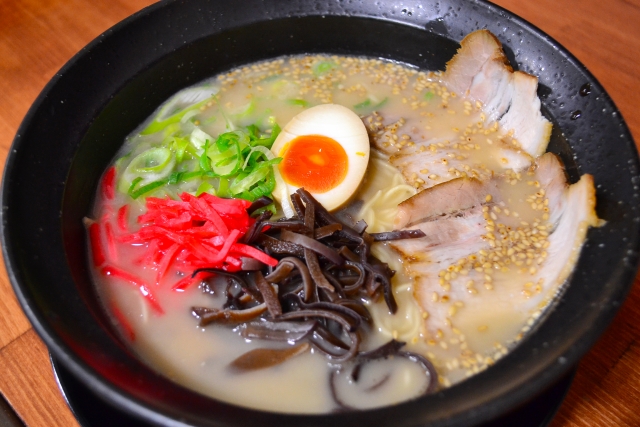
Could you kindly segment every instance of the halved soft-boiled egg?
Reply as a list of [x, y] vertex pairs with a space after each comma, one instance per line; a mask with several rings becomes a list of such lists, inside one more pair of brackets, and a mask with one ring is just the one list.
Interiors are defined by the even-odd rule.
[[328, 210], [334, 210], [344, 204], [356, 191], [366, 171], [369, 159], [370, 147], [367, 131], [362, 121], [354, 112], [343, 106], [335, 104], [322, 104], [303, 111], [291, 119], [278, 136], [271, 149], [275, 156], [284, 158], [277, 166], [281, 180], [277, 179], [273, 195], [283, 207], [285, 215], [292, 216], [289, 196], [299, 188], [303, 188], [308, 191]]

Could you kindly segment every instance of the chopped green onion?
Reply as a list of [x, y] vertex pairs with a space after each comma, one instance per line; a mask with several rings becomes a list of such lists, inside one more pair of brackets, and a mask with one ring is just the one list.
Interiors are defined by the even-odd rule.
[[354, 104], [354, 109], [356, 110], [360, 110], [365, 109], [371, 105], [371, 101], [370, 99], [366, 99], [366, 100], [362, 102], [355, 105]]
[[185, 123], [189, 121], [193, 118], [200, 113], [199, 109], [195, 109], [195, 110], [188, 111], [188, 112], [184, 114], [182, 118], [180, 119], [180, 123]]
[[432, 99], [434, 97], [434, 93], [430, 91], [429, 91], [424, 94], [424, 99], [428, 101]]
[[332, 69], [336, 67], [336, 63], [329, 61], [324, 61], [317, 63], [313, 68], [313, 73], [317, 76], [323, 75]]
[[227, 144], [222, 145], [225, 149], [220, 151], [220, 145], [217, 143], [214, 145], [209, 146], [205, 153], [210, 162], [211, 168], [215, 175], [223, 177], [231, 176], [235, 174], [240, 170], [243, 160], [238, 141], [232, 144], [234, 145], [227, 146]]
[[213, 137], [196, 127], [192, 132], [189, 139], [192, 145], [198, 150], [204, 149], [204, 147], [207, 141], [212, 141]]
[[163, 130], [163, 134], [164, 138], [166, 138], [174, 135], [180, 132], [181, 128], [180, 123], [174, 123], [169, 125]]
[[240, 108], [233, 114], [232, 114], [235, 119], [240, 119], [245, 118], [249, 116], [255, 111], [256, 105], [255, 100], [252, 99], [251, 101]]
[[207, 155], [207, 151], [209, 144], [209, 140], [206, 140], [203, 148], [203, 152], [200, 157], [199, 159], [199, 163], [200, 169], [204, 172], [208, 172], [212, 171], [211, 163]]
[[167, 107], [159, 112], [155, 119], [143, 130], [139, 133], [142, 135], [146, 135], [158, 132], [165, 129], [168, 126], [173, 124], [180, 123], [184, 116], [192, 111], [196, 111], [197, 112], [200, 107], [205, 105], [215, 97], [210, 97], [181, 110], [175, 113], [163, 120], [158, 120], [166, 111]]
[[[188, 136], [173, 135], [167, 136], [162, 140], [162, 146], [151, 148], [136, 156], [127, 165], [118, 185], [119, 190], [129, 194], [133, 199], [142, 196], [162, 186], [178, 186], [190, 180], [198, 179], [197, 195], [206, 192], [223, 197], [237, 197], [253, 200], [263, 195], [270, 196], [275, 187], [274, 168], [282, 159], [271, 153], [270, 148], [281, 131], [276, 123], [269, 131], [264, 131], [255, 123], [244, 128], [223, 133], [214, 138], [199, 128], [194, 129]], [[166, 188], [167, 194], [172, 194], [174, 188]]]
[[119, 191], [127, 193], [134, 181], [138, 184], [145, 185], [155, 181], [162, 180], [169, 176], [173, 170], [175, 163], [175, 159], [171, 150], [163, 147], [154, 147], [143, 152], [134, 157], [125, 169], [121, 176], [118, 186]]
[[281, 128], [276, 124], [274, 124], [271, 131], [271, 135], [268, 137], [264, 137], [259, 139], [253, 140], [250, 143], [251, 146], [263, 146], [270, 149], [278, 135], [280, 134]]
[[252, 154], [258, 153], [258, 156], [254, 157], [252, 162], [254, 165], [258, 158], [261, 154], [267, 160], [271, 160], [275, 158], [274, 154], [266, 147], [258, 145], [252, 148], [251, 149], [246, 156], [245, 162], [242, 167], [243, 170], [246, 169], [249, 163], [252, 158]]
[[250, 124], [252, 125], [247, 126], [247, 132], [249, 135], [249, 140], [251, 141], [256, 140], [260, 138], [260, 132], [259, 127], [254, 124]]
[[173, 137], [171, 145], [174, 150], [175, 150], [176, 162], [180, 163], [183, 161], [189, 142], [186, 138], [177, 137]]
[[166, 185], [167, 181], [165, 180], [159, 180], [161, 181], [156, 181], [145, 185], [133, 191], [130, 191], [129, 194], [133, 199], [136, 199], [142, 195], [165, 185]]
[[208, 182], [207, 181], [203, 181], [199, 186], [196, 191], [195, 197], [196, 196], [197, 197], [201, 195], [203, 193], [207, 192], [212, 194], [215, 195], [215, 190], [213, 186]]
[[274, 170], [270, 169], [266, 179], [263, 183], [260, 183], [253, 188], [249, 191], [253, 198], [252, 201], [262, 196], [270, 196], [275, 188], [275, 179]]
[[250, 145], [250, 137], [248, 133], [240, 130], [237, 130], [224, 133], [218, 136], [216, 140], [216, 145], [219, 151], [221, 152], [226, 150], [234, 144], [238, 144], [241, 149], [242, 149]]
[[242, 192], [247, 191], [255, 184], [260, 181], [265, 179], [269, 172], [269, 167], [258, 167], [250, 173], [245, 177], [239, 180], [234, 180], [233, 184], [229, 188], [230, 194], [238, 194]]
[[204, 176], [206, 176], [205, 172], [201, 170], [197, 170], [199, 171], [185, 172], [186, 171], [180, 172], [175, 172], [170, 175], [167, 183], [171, 185], [179, 184], [177, 183], [182, 182], [186, 182], [190, 180]]
[[181, 178], [184, 173], [185, 172], [175, 172], [170, 175], [168, 180], [168, 184], [173, 185], [178, 183], [179, 181], [180, 183]]
[[194, 171], [192, 172], [184, 172], [180, 179], [181, 180], [186, 182], [192, 179], [200, 177], [204, 175], [203, 171]]
[[376, 104], [373, 104], [373, 101], [369, 98], [362, 102], [357, 104], [353, 107], [355, 111], [361, 114], [369, 113], [377, 110], [383, 106], [388, 102], [388, 98], [386, 96], [383, 100]]
[[303, 99], [288, 99], [287, 102], [289, 105], [300, 106], [304, 108], [307, 108], [310, 104], [310, 103]]
[[228, 190], [229, 184], [229, 179], [225, 178], [220, 178], [219, 181], [217, 193], [218, 196], [223, 198], [227, 197], [231, 197]]
[[143, 178], [142, 177], [138, 177], [133, 180], [128, 189], [128, 193], [131, 194], [133, 194], [132, 193], [139, 182], [142, 181]]
[[128, 168], [137, 173], [147, 173], [158, 172], [165, 168], [172, 158], [171, 151], [165, 148], [152, 148], [135, 157], [129, 165]]

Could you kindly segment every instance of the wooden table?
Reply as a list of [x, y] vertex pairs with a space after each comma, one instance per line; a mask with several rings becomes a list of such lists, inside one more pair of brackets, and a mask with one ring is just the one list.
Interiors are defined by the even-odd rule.
[[[39, 92], [59, 68], [87, 43], [114, 24], [151, 3], [151, 0], [0, 0], [0, 164], [4, 164], [11, 142], [22, 119]], [[541, 0], [537, 1], [497, 0], [498, 4], [532, 22], [560, 42], [583, 62], [604, 86], [620, 109], [636, 139], [640, 140], [640, 80], [637, 76], [640, 64], [640, 0]], [[571, 389], [551, 426], [640, 426], [640, 285], [638, 276], [631, 294], [608, 331], [581, 362]], [[25, 317], [14, 296], [4, 268], [0, 268], [0, 425], [16, 414], [29, 427], [70, 427], [78, 425], [56, 386], [49, 362], [47, 350]], [[10, 404], [4, 406], [9, 412], [3, 411], [2, 397]]]

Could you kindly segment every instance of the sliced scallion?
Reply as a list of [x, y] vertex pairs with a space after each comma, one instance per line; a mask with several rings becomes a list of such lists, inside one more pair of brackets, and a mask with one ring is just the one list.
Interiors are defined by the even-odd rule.
[[214, 138], [199, 128], [195, 128], [190, 135], [189, 140], [194, 147], [198, 150], [202, 150], [207, 141], [211, 141], [215, 139]]
[[142, 177], [136, 177], [131, 183], [128, 189], [128, 193], [131, 194], [140, 181], [142, 181]]
[[156, 181], [163, 180], [169, 176], [173, 170], [175, 163], [175, 159], [172, 151], [167, 148], [161, 147], [154, 147], [143, 152], [134, 157], [122, 173], [118, 187], [119, 191], [124, 192], [130, 192], [131, 185], [135, 181], [137, 185], [143, 186]]
[[201, 170], [206, 173], [206, 172], [210, 172], [212, 171], [211, 162], [207, 154], [207, 152], [209, 145], [209, 140], [206, 140], [204, 145], [203, 148], [203, 153], [200, 155], [199, 160], [199, 165]]
[[185, 138], [177, 137], [172, 137], [170, 146], [172, 147], [175, 152], [176, 162], [179, 163], [183, 162], [184, 157], [187, 152], [187, 149], [189, 145], [189, 141]]
[[218, 188], [217, 192], [219, 197], [230, 197], [229, 191], [228, 190], [229, 184], [229, 180], [226, 178], [220, 178], [219, 181]]
[[129, 192], [129, 194], [134, 200], [141, 196], [167, 184], [167, 180], [158, 180], [160, 181], [155, 181], [148, 184], [142, 186], [135, 190]]
[[[250, 159], [254, 165], [261, 154], [267, 161], [275, 158], [274, 154], [265, 146], [256, 146], [251, 148], [251, 149], [246, 155], [245, 161], [241, 169], [246, 169], [249, 164]], [[252, 157], [253, 154], [257, 154], [257, 156]]]
[[269, 172], [269, 166], [265, 167], [259, 167], [254, 170], [245, 177], [240, 180], [234, 180], [233, 184], [229, 188], [230, 194], [238, 194], [242, 192], [247, 191], [255, 184], [260, 181], [265, 179]]
[[237, 142], [235, 142], [222, 151], [220, 150], [218, 145], [211, 145], [206, 151], [206, 156], [210, 161], [211, 169], [216, 176], [227, 177], [234, 175], [241, 169], [242, 161], [241, 151]]
[[195, 196], [197, 197], [206, 192], [215, 195], [215, 190], [213, 186], [209, 182], [205, 181], [203, 181], [197, 188]]
[[388, 102], [388, 98], [386, 96], [382, 101], [378, 102], [369, 98], [362, 102], [354, 105], [354, 110], [359, 114], [367, 114], [371, 112], [379, 109], [383, 106]]
[[287, 102], [290, 105], [296, 106], [300, 106], [304, 108], [307, 108], [310, 104], [306, 100], [302, 99], [288, 99]]
[[128, 162], [122, 158], [120, 162], [125, 169], [121, 174], [118, 189], [134, 198], [145, 195], [163, 186], [169, 186], [164, 190], [166, 195], [170, 195], [186, 181], [197, 179], [197, 195], [206, 192], [223, 197], [236, 197], [254, 200], [263, 195], [271, 195], [275, 186], [274, 166], [283, 159], [275, 156], [270, 150], [281, 129], [275, 123], [269, 131], [263, 131], [258, 125], [254, 124], [242, 129], [220, 133], [216, 138], [199, 128], [191, 129], [187, 135], [173, 134], [165, 136], [160, 147], [152, 147], [134, 157]]
[[165, 148], [158, 147], [147, 150], [134, 158], [128, 167], [135, 173], [152, 173], [161, 171], [168, 165], [172, 158], [171, 151]]
[[166, 114], [166, 109], [170, 107], [171, 103], [168, 104], [158, 115], [144, 130], [139, 133], [142, 135], [146, 135], [158, 132], [164, 130], [168, 126], [172, 124], [180, 123], [183, 118], [186, 114], [192, 114], [189, 112], [195, 111], [197, 112], [200, 107], [205, 105], [213, 99], [213, 97], [209, 97], [184, 109], [178, 111], [172, 114], [168, 117], [166, 119], [158, 120], [158, 117], [161, 117]]
[[337, 66], [334, 62], [328, 61], [322, 61], [320, 62], [319, 62], [313, 66], [313, 72], [316, 76], [320, 76], [327, 73], [329, 71]]

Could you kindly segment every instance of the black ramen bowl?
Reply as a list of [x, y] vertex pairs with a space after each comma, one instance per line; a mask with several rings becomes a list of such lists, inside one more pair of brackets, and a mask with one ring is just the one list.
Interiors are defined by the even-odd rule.
[[[114, 406], [151, 423], [163, 425], [234, 426], [433, 426], [472, 425], [490, 420], [526, 402], [568, 372], [605, 330], [630, 288], [637, 268], [640, 233], [638, 155], [630, 133], [614, 104], [594, 77], [569, 53], [534, 26], [487, 2], [465, 0], [356, 1], [214, 0], [174, 1], [157, 3], [110, 29], [81, 51], [46, 86], [20, 126], [7, 160], [2, 189], [2, 247], [9, 276], [26, 314], [55, 357], [83, 383]], [[236, 66], [288, 54], [319, 52], [384, 58], [431, 70], [443, 69], [465, 34], [483, 27], [498, 35], [515, 67], [539, 76], [543, 114], [555, 124], [549, 149], [561, 156], [573, 181], [586, 172], [594, 176], [597, 187], [597, 213], [607, 224], [591, 231], [566, 290], [539, 323], [514, 350], [489, 369], [449, 389], [402, 404], [362, 412], [316, 415], [293, 415], [257, 411], [213, 400], [173, 383], [138, 360], [119, 339], [98, 302], [89, 274], [83, 217], [89, 212], [101, 173], [129, 133], [176, 91]]]

